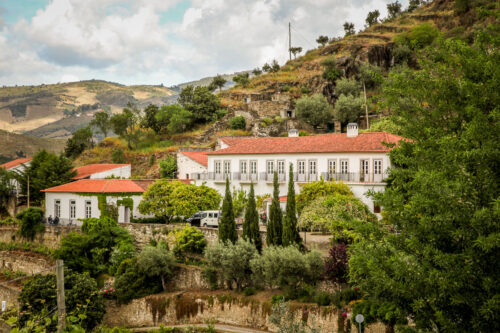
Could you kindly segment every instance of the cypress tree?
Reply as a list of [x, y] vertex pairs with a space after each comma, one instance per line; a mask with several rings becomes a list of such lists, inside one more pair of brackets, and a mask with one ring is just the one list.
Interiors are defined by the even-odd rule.
[[267, 230], [267, 243], [270, 247], [271, 245], [278, 246], [282, 244], [282, 212], [280, 207], [279, 194], [278, 174], [275, 171], [273, 185], [274, 187], [272, 204], [271, 204], [269, 220]]
[[232, 198], [229, 185], [229, 181], [230, 180], [226, 179], [226, 189], [222, 207], [222, 216], [219, 225], [219, 241], [224, 243], [228, 241], [235, 243], [237, 240], [238, 236], [237, 236], [235, 220], [234, 216]]
[[283, 227], [283, 238], [282, 240], [283, 246], [288, 246], [294, 244], [301, 244], [302, 240], [299, 234], [297, 226], [297, 221], [295, 201], [295, 193], [293, 177], [293, 166], [290, 162], [289, 174], [289, 178], [286, 209], [286, 214], [284, 218]]
[[251, 183], [247, 206], [246, 205], [243, 227], [243, 238], [249, 241], [254, 244], [259, 252], [261, 252], [262, 246], [262, 241], [259, 228], [259, 221], [258, 210], [257, 212], [255, 197], [253, 183]]

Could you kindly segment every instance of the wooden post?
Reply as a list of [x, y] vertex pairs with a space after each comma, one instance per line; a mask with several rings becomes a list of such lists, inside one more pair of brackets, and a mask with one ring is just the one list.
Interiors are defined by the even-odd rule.
[[58, 319], [58, 331], [59, 333], [63, 332], [66, 326], [66, 314], [65, 303], [64, 280], [64, 264], [63, 260], [56, 260], [56, 271], [57, 293], [57, 297]]
[[27, 208], [30, 208], [30, 179], [28, 174], [27, 179]]

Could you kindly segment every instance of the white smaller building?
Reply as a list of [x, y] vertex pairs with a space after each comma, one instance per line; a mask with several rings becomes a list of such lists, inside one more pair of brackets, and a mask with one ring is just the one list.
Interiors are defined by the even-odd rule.
[[[30, 166], [32, 159], [33, 158], [20, 158], [0, 165], [0, 168], [2, 168], [8, 171], [19, 174], [24, 172], [26, 168]], [[17, 180], [12, 180], [11, 183], [13, 185], [16, 196], [19, 196], [21, 189], [20, 185]]]
[[84, 179], [43, 190], [45, 193], [45, 217], [59, 217], [59, 223], [63, 225], [81, 225], [81, 220], [87, 218], [100, 218], [101, 214], [99, 206], [99, 201], [104, 199], [108, 205], [116, 205], [118, 209], [118, 223], [125, 223], [130, 222], [132, 217], [137, 218], [151, 217], [141, 214], [137, 209], [139, 204], [142, 199], [142, 195], [155, 180], [151, 179]]
[[207, 171], [208, 161], [208, 155], [209, 151], [179, 151], [177, 154], [177, 163], [178, 167], [177, 176], [178, 179], [190, 179], [193, 177], [203, 173]]
[[131, 177], [131, 164], [90, 164], [81, 167], [75, 168], [77, 175], [73, 178], [74, 180], [89, 179], [104, 179], [108, 177], [127, 179]]

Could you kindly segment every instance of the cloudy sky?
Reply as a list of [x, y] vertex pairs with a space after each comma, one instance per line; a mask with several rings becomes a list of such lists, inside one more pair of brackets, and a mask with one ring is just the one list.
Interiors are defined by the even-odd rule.
[[370, 10], [379, 9], [383, 18], [386, 14], [386, 4], [394, 0], [140, 0], [0, 0], [0, 85], [26, 85], [84, 80], [93, 78], [128, 84], [163, 84], [168, 86], [221, 73], [228, 73], [255, 68], [275, 58], [282, 64], [287, 59], [288, 39], [288, 22], [292, 21], [292, 44], [307, 50], [316, 46], [315, 40], [318, 35], [341, 36], [343, 31], [342, 25], [346, 21], [354, 22], [357, 30], [363, 26], [366, 15]]

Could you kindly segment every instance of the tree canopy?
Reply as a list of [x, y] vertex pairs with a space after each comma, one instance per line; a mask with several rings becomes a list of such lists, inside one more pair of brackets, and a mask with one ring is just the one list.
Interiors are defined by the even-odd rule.
[[65, 146], [64, 153], [66, 157], [74, 159], [80, 155], [84, 150], [92, 148], [94, 145], [93, 138], [93, 134], [90, 126], [88, 126], [83, 128], [76, 131], [71, 138], [68, 139]]
[[298, 118], [301, 119], [315, 128], [327, 122], [332, 119], [333, 113], [332, 107], [324, 96], [320, 94], [314, 94], [312, 97], [304, 96], [297, 100], [296, 105], [296, 113]]
[[200, 86], [194, 87], [189, 85], [180, 92], [178, 102], [183, 108], [191, 112], [193, 123], [205, 123], [216, 119], [218, 114], [217, 112], [221, 107], [221, 103], [219, 97], [213, 94], [211, 90], [207, 87]]

